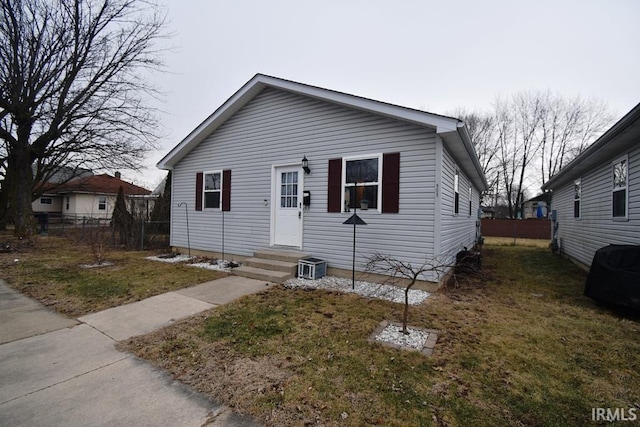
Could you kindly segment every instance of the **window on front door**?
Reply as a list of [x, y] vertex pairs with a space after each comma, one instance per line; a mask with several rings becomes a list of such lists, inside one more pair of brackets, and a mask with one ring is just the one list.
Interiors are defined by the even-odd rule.
[[285, 208], [298, 208], [298, 172], [281, 172], [281, 184], [280, 203], [280, 207]]
[[343, 183], [344, 205], [344, 211], [354, 207], [359, 207], [362, 201], [366, 200], [370, 209], [378, 209], [378, 202], [380, 193], [381, 173], [381, 155], [356, 158], [344, 158], [344, 178]]

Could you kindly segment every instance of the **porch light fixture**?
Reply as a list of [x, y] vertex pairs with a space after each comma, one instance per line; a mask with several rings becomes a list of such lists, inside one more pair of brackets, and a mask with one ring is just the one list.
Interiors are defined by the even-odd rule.
[[308, 160], [305, 155], [302, 160], [302, 167], [305, 173], [306, 174], [310, 174], [310, 169], [308, 166]]

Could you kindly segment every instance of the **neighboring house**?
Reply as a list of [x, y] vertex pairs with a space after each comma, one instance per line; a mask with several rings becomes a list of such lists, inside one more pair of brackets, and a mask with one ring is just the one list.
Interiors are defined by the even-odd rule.
[[55, 215], [59, 215], [65, 220], [75, 220], [80, 221], [91, 218], [111, 219], [118, 191], [121, 186], [125, 195], [129, 201], [129, 207], [130, 211], [136, 206], [144, 201], [145, 197], [150, 195], [151, 191], [120, 179], [120, 173], [116, 172], [115, 177], [107, 174], [82, 176], [71, 180], [63, 184], [49, 185], [50, 189], [45, 191], [43, 195], [32, 203], [33, 213], [41, 213], [45, 212]]
[[545, 184], [542, 190], [553, 192], [553, 204], [552, 209], [557, 215], [557, 244], [562, 252], [586, 266], [590, 266], [596, 250], [610, 244], [640, 244], [640, 104], [638, 104], [595, 142]]
[[544, 193], [539, 195], [524, 202], [522, 209], [522, 214], [524, 219], [546, 219], [548, 216], [548, 210], [551, 205], [551, 193]]
[[[159, 169], [172, 170], [171, 246], [186, 250], [187, 246], [215, 254], [225, 253], [244, 258], [263, 248], [293, 248], [327, 261], [333, 275], [351, 270], [353, 227], [342, 223], [352, 215], [352, 207], [358, 207], [357, 214], [368, 224], [357, 227], [357, 269], [361, 270], [367, 256], [377, 251], [420, 266], [428, 258], [445, 254], [451, 261], [457, 251], [474, 246], [478, 233], [477, 225], [480, 193], [488, 188], [464, 123], [460, 120], [258, 74], [248, 82], [165, 156], [158, 164]], [[361, 199], [368, 200], [368, 211], [359, 210]]]

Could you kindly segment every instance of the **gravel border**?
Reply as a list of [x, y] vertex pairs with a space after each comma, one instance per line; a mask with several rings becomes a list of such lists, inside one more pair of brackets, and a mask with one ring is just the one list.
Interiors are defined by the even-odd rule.
[[[381, 299], [404, 304], [405, 300], [405, 294], [404, 289], [395, 286], [361, 281], [355, 281], [355, 289], [352, 289], [352, 281], [349, 279], [330, 276], [326, 276], [316, 280], [305, 279], [301, 278], [291, 279], [285, 282], [284, 286], [290, 288], [315, 289], [321, 289], [334, 290], [349, 293], [355, 293], [367, 297]], [[430, 295], [430, 293], [422, 290], [412, 289], [409, 292], [409, 305], [417, 305], [425, 301]]]
[[406, 335], [401, 332], [403, 326], [399, 323], [395, 322], [382, 321], [379, 325], [369, 337], [367, 342], [374, 343], [378, 343], [385, 346], [402, 350], [418, 351], [425, 355], [431, 355], [437, 342], [438, 336], [438, 331], [436, 330], [412, 326], [407, 327], [409, 334]]

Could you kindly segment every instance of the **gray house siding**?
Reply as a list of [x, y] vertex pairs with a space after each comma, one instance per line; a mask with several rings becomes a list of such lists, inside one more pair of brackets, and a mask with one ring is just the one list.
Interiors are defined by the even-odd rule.
[[[455, 162], [445, 148], [443, 152], [441, 198], [441, 249], [440, 253], [454, 259], [456, 253], [465, 247], [469, 248], [473, 247], [476, 237], [475, 225], [477, 218], [477, 210], [479, 206], [479, 191], [473, 187], [469, 179], [460, 171]], [[457, 215], [454, 210], [454, 177], [457, 169], [459, 176], [459, 207]], [[469, 188], [472, 188], [471, 213], [469, 211]]]
[[[171, 244], [178, 247], [187, 247], [186, 217], [184, 208], [174, 208], [178, 203], [187, 202], [188, 208], [191, 248], [219, 253], [222, 249], [222, 212], [217, 210], [195, 211], [195, 177], [198, 172], [228, 169], [232, 170], [231, 187], [231, 211], [224, 212], [226, 253], [249, 256], [256, 250], [270, 245], [272, 165], [299, 165], [303, 155], [309, 159], [310, 174], [304, 176], [304, 189], [311, 191], [311, 206], [303, 212], [303, 250], [328, 261], [331, 267], [351, 269], [352, 227], [341, 224], [351, 215], [347, 213], [327, 213], [328, 160], [332, 158], [381, 153], [400, 152], [400, 194], [398, 214], [381, 214], [374, 210], [357, 212], [369, 225], [358, 227], [356, 263], [361, 266], [367, 255], [377, 251], [412, 262], [421, 262], [434, 252], [435, 183], [436, 178], [435, 131], [426, 128], [287, 92], [268, 88], [264, 90], [185, 156], [174, 168]], [[466, 220], [468, 207], [463, 203], [468, 194], [461, 192], [461, 209]], [[464, 240], [458, 246], [468, 243], [467, 233], [460, 233]], [[452, 243], [458, 237], [447, 237]]]
[[628, 215], [627, 220], [616, 220], [612, 218], [612, 162], [627, 153], [617, 155], [596, 169], [580, 177], [582, 190], [581, 203], [581, 218], [574, 218], [573, 212], [574, 192], [573, 181], [557, 189], [553, 194], [552, 209], [557, 210], [558, 220], [558, 236], [562, 251], [583, 264], [589, 266], [597, 249], [612, 244], [640, 244], [640, 146], [635, 148], [628, 152]]

